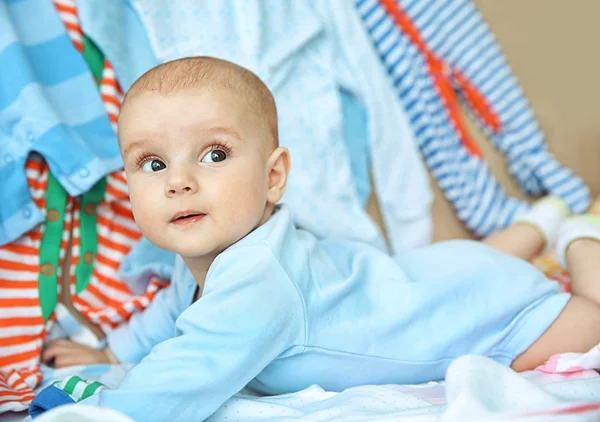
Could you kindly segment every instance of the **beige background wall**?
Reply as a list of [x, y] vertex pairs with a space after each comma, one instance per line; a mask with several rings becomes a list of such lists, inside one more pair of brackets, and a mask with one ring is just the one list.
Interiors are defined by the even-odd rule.
[[[586, 180], [595, 195], [600, 194], [600, 26], [600, 0], [473, 0], [494, 32], [510, 64], [535, 112], [539, 122], [547, 138], [549, 148], [561, 162], [573, 169]], [[433, 209], [434, 221], [434, 235], [436, 240], [469, 236], [454, 216], [450, 207], [436, 187], [436, 198]], [[471, 124], [493, 172], [511, 194], [525, 197], [507, 173], [502, 159], [475, 126]], [[372, 215], [377, 215], [376, 203], [372, 200], [368, 208]]]

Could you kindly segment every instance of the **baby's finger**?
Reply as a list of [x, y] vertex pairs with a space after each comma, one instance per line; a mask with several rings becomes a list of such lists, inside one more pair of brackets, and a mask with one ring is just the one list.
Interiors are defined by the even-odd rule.
[[66, 353], [73, 349], [74, 343], [68, 340], [64, 339], [59, 339], [51, 342], [45, 346], [42, 352], [42, 362], [47, 363], [56, 358], [58, 354]]
[[67, 354], [62, 354], [58, 356], [57, 356], [54, 362], [54, 368], [58, 369], [61, 368], [77, 365], [79, 363], [75, 360], [77, 359], [71, 355]]
[[51, 361], [56, 358], [56, 356], [60, 354], [64, 349], [60, 344], [51, 343], [48, 345], [43, 349], [41, 359], [43, 363], [47, 363]]
[[55, 368], [60, 368], [78, 365], [89, 364], [94, 362], [89, 355], [71, 351], [66, 351], [60, 354], [55, 358], [54, 365]]

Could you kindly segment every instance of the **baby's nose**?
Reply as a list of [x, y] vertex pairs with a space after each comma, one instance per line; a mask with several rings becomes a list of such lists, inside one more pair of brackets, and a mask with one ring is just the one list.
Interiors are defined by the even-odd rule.
[[166, 188], [166, 193], [168, 197], [171, 197], [182, 194], [192, 194], [197, 192], [198, 188], [196, 181], [192, 178], [177, 176], [173, 176], [168, 182]]

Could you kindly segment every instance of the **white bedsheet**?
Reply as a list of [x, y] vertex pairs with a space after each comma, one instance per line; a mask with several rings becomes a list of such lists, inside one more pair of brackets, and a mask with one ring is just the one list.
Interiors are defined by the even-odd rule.
[[[464, 356], [453, 363], [448, 371], [445, 383], [432, 383], [415, 386], [390, 385], [386, 386], [364, 386], [351, 388], [339, 393], [327, 392], [315, 385], [294, 394], [266, 397], [259, 397], [248, 391], [242, 391], [231, 399], [210, 418], [209, 422], [256, 421], [406, 421], [412, 422], [497, 421], [600, 421], [600, 376], [594, 371], [585, 371], [569, 374], [545, 374], [537, 371], [519, 375], [487, 358], [475, 356]], [[46, 369], [44, 387], [53, 381], [76, 374], [85, 379], [101, 381], [109, 388], [114, 388], [120, 381], [129, 367], [123, 366], [94, 365], [56, 370]], [[43, 422], [98, 422], [102, 421], [127, 422], [128, 418], [117, 420], [113, 414], [107, 415], [98, 409], [76, 406], [65, 406], [46, 413], [36, 421]], [[21, 421], [27, 416], [23, 414], [3, 415], [0, 420]]]

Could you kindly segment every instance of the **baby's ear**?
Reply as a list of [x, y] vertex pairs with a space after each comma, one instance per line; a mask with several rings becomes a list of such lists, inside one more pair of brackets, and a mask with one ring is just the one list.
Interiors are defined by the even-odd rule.
[[284, 193], [290, 168], [290, 157], [287, 148], [281, 147], [277, 147], [270, 155], [267, 162], [267, 168], [268, 188], [267, 199], [269, 203], [274, 204], [280, 200]]

